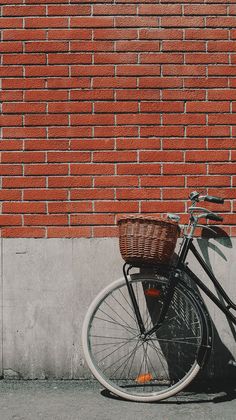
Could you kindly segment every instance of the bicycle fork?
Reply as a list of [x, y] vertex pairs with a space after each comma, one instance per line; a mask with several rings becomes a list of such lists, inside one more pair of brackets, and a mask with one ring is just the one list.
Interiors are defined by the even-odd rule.
[[[169, 308], [170, 303], [173, 297], [175, 288], [179, 280], [180, 274], [178, 270], [174, 270], [170, 275], [167, 287], [164, 294], [164, 298], [163, 305], [160, 312], [159, 318], [156, 324], [150, 329], [146, 331], [142, 317], [139, 308], [135, 294], [131, 283], [129, 282], [128, 277], [129, 272], [132, 267], [129, 264], [125, 263], [123, 267], [123, 271], [128, 291], [132, 304], [133, 308], [142, 338], [150, 337], [153, 333], [157, 332], [162, 325], [164, 321]], [[126, 272], [126, 265], [129, 265], [129, 266]]]

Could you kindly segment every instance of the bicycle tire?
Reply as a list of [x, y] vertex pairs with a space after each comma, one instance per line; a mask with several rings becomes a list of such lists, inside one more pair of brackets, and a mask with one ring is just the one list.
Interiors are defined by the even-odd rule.
[[[129, 296], [124, 278], [120, 278], [108, 286], [97, 296], [91, 304], [84, 319], [82, 334], [82, 342], [86, 361], [95, 378], [107, 389], [112, 393], [120, 397], [133, 401], [149, 402], [162, 400], [171, 397], [185, 388], [195, 377], [203, 364], [209, 349], [208, 336], [208, 323], [203, 308], [186, 284], [178, 283], [162, 328], [146, 341], [141, 338]], [[163, 293], [168, 280], [162, 276], [154, 276], [134, 275], [129, 278], [132, 284], [146, 328], [150, 328], [155, 323], [163, 301]]]

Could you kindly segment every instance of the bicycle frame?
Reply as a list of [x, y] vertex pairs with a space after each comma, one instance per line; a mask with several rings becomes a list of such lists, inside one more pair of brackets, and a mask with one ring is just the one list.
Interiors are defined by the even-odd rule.
[[[236, 305], [229, 297], [214, 275], [213, 273], [195, 247], [193, 243], [193, 238], [185, 238], [180, 256], [177, 264], [177, 268], [185, 272], [197, 285], [217, 306], [236, 326], [236, 317], [232, 314], [231, 309], [236, 310]], [[215, 294], [210, 291], [209, 289], [195, 274], [185, 263], [186, 258], [189, 250], [190, 250], [201, 266], [214, 285], [217, 291], [227, 304], [227, 306], [224, 305], [219, 298], [217, 298]]]
[[[127, 274], [125, 268], [127, 264], [124, 265], [123, 270], [125, 279], [136, 316], [140, 331], [141, 336], [144, 338], [150, 336], [160, 328], [164, 320], [174, 293], [175, 286], [178, 282], [181, 272], [186, 273], [203, 292], [209, 297], [234, 325], [236, 325], [236, 316], [232, 314], [231, 309], [236, 310], [236, 305], [229, 297], [199, 253], [193, 243], [193, 237], [185, 236], [183, 242], [180, 254], [176, 265], [171, 267], [165, 301], [158, 321], [150, 330], [146, 331], [142, 320], [137, 302], [131, 285], [128, 280], [127, 275], [128, 273], [132, 266], [128, 266]], [[221, 298], [227, 303], [227, 306], [213, 293], [211, 291], [198, 277], [188, 266], [185, 262], [189, 251], [190, 250], [214, 285]]]

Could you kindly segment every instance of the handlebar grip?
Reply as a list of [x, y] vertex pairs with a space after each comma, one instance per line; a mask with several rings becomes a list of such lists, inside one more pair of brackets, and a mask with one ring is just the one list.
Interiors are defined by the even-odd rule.
[[224, 199], [219, 197], [214, 196], [210, 196], [208, 195], [206, 196], [204, 201], [206, 201], [215, 203], [222, 204], [224, 203]]
[[216, 221], [223, 221], [223, 217], [220, 216], [212, 213], [210, 213], [206, 215], [206, 219]]

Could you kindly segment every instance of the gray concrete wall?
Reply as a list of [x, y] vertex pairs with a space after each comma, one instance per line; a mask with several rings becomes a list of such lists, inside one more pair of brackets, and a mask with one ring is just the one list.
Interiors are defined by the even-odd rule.
[[[1, 302], [0, 323], [0, 367], [4, 377], [32, 378], [80, 378], [89, 376], [81, 346], [81, 328], [84, 315], [92, 299], [105, 285], [122, 276], [122, 260], [119, 253], [117, 238], [87, 239], [1, 239], [1, 275], [0, 290]], [[206, 301], [216, 328], [214, 352], [207, 372], [219, 376], [236, 375], [236, 369], [228, 365], [229, 359], [236, 359], [235, 329], [211, 302]], [[201, 251], [230, 296], [236, 301], [236, 283], [235, 279], [236, 265], [236, 240], [223, 239], [219, 242], [202, 240], [199, 242]], [[195, 261], [192, 266], [203, 280], [206, 277]]]

